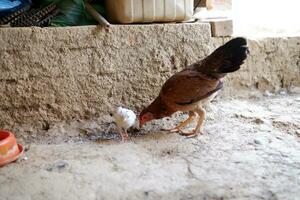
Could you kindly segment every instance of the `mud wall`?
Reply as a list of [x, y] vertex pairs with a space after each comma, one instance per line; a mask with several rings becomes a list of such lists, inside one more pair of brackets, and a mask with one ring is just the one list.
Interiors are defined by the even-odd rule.
[[[107, 112], [107, 103], [125, 106], [138, 110], [151, 101], [158, 92], [163, 82], [174, 73], [189, 64], [203, 57], [230, 38], [211, 38], [209, 24], [166, 24], [168, 25], [122, 26], [113, 26], [108, 30], [93, 26], [64, 28], [6, 28], [0, 29], [0, 127], [9, 128], [18, 124], [29, 124], [36, 127], [41, 127], [48, 123], [64, 120], [101, 118]], [[236, 95], [237, 91], [247, 89], [253, 89], [277, 91], [281, 88], [287, 88], [300, 85], [299, 74], [300, 50], [300, 37], [296, 38], [272, 38], [259, 41], [249, 40], [251, 54], [247, 62], [239, 72], [227, 77], [226, 85], [223, 96]]]

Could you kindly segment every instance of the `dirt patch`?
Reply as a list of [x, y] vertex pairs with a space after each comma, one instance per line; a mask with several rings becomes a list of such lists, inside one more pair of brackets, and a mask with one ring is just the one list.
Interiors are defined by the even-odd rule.
[[[207, 128], [207, 132], [211, 131], [208, 125], [212, 124], [214, 129], [221, 129], [229, 124], [233, 121], [237, 121], [268, 130], [269, 132], [278, 131], [292, 135], [299, 135], [300, 127], [300, 119], [299, 115], [300, 103], [300, 98], [298, 93], [290, 94], [284, 93], [265, 96], [258, 93], [249, 99], [243, 98], [219, 98], [214, 101], [211, 106], [206, 108], [208, 112], [205, 128]], [[46, 130], [35, 130], [27, 126], [19, 126], [15, 131], [18, 137], [22, 142], [29, 143], [45, 144], [74, 143], [82, 143], [92, 141], [100, 141], [120, 140], [113, 118], [107, 115], [105, 117], [108, 122], [103, 123], [103, 119], [95, 120], [75, 120], [67, 123], [67, 122], [48, 124]], [[177, 113], [170, 117], [159, 120], [155, 120], [151, 122], [140, 131], [137, 126], [128, 130], [133, 138], [143, 137], [145, 135], [153, 134], [153, 132], [161, 132], [165, 128], [170, 128], [176, 125], [181, 120], [188, 116], [184, 113]], [[187, 127], [191, 128], [194, 124]]]
[[34, 137], [27, 137], [19, 132], [18, 138], [26, 145], [25, 158], [0, 169], [0, 189], [1, 199], [131, 199], [297, 199], [300, 195], [299, 179], [300, 171], [300, 145], [299, 132], [300, 116], [299, 112], [300, 104], [300, 94], [293, 95], [278, 95], [270, 97], [257, 97], [253, 99], [219, 99], [208, 112], [204, 130], [205, 134], [197, 138], [188, 139], [175, 133], [170, 134], [159, 129], [171, 127], [187, 116], [179, 114], [170, 119], [158, 120], [149, 124], [141, 131], [131, 131], [132, 141], [127, 143], [121, 142], [114, 126], [110, 123], [105, 124], [95, 121], [76, 121], [66, 124], [50, 125], [49, 130], [40, 133], [30, 132]]

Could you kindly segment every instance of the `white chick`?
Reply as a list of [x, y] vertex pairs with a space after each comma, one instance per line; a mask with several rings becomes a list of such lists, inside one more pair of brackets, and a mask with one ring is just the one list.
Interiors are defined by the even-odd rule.
[[122, 138], [122, 141], [125, 141], [129, 139], [129, 137], [127, 133], [127, 129], [134, 125], [136, 120], [136, 116], [134, 112], [131, 110], [125, 108], [119, 107], [117, 107], [110, 115], [114, 118], [120, 134]]

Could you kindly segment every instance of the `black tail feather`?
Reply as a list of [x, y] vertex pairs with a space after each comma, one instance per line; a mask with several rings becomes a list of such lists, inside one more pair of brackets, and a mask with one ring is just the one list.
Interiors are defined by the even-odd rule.
[[239, 69], [242, 64], [247, 57], [247, 55], [249, 52], [247, 45], [247, 41], [245, 38], [239, 37], [231, 40], [225, 44], [216, 49], [213, 53], [203, 60], [198, 68], [198, 70], [203, 72], [207, 74], [210, 74], [216, 77], [223, 76], [227, 73], [233, 72]]
[[243, 64], [245, 59], [246, 59], [249, 52], [246, 39], [241, 37], [240, 37], [233, 39], [228, 42], [222, 46], [218, 49], [215, 51], [223, 51], [224, 57], [224, 61], [219, 68], [219, 72], [222, 73], [228, 73], [233, 72], [239, 69], [241, 64]]

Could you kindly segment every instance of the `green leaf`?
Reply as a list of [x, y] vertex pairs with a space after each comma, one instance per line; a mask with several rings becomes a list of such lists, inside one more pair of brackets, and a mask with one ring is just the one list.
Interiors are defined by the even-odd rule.
[[[47, 5], [51, 3], [56, 3], [58, 8], [60, 12], [60, 14], [54, 17], [51, 21], [51, 25], [54, 26], [67, 26], [84, 25], [88, 25], [97, 24], [97, 23], [90, 15], [85, 9], [84, 0], [43, 0], [39, 2], [43, 5]], [[92, 4], [92, 5], [99, 13], [104, 14], [104, 7], [98, 4]]]

